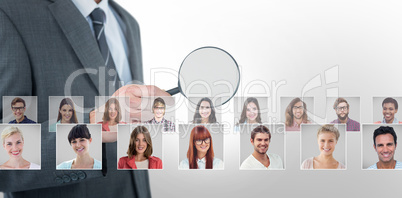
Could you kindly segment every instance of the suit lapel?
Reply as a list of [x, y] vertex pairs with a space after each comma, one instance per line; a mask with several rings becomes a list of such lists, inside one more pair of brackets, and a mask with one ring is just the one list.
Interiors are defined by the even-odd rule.
[[104, 66], [104, 62], [98, 46], [96, 41], [92, 34], [91, 30], [88, 23], [76, 7], [71, 1], [67, 0], [57, 0], [53, 3], [48, 6], [55, 19], [58, 23], [69, 42], [87, 73], [89, 77], [99, 92], [99, 67]]

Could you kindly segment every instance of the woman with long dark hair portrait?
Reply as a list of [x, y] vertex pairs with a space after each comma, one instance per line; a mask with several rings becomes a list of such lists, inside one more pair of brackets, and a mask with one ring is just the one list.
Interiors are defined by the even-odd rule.
[[118, 99], [114, 98], [110, 98], [106, 103], [105, 106], [105, 110], [102, 118], [102, 122], [97, 123], [100, 124], [102, 124], [102, 131], [113, 132], [117, 132], [117, 124], [125, 124], [127, 123], [120, 121], [122, 120], [121, 109], [120, 104]]
[[216, 123], [217, 121], [215, 113], [215, 109], [212, 102], [209, 98], [202, 98], [198, 103], [196, 109], [193, 119], [193, 123], [200, 124]]
[[261, 116], [259, 104], [257, 99], [253, 97], [248, 97], [244, 103], [240, 119], [238, 124], [249, 124], [262, 123], [261, 120]]
[[59, 124], [65, 124], [78, 123], [78, 122], [74, 105], [73, 101], [69, 98], [66, 98], [62, 99], [59, 106], [58, 113], [57, 122], [51, 125], [49, 129], [50, 132], [55, 132], [56, 130], [56, 125]]

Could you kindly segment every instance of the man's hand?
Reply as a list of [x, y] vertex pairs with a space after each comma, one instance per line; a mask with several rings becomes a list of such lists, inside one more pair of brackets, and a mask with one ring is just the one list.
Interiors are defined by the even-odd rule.
[[155, 86], [149, 85], [136, 85], [132, 84], [134, 85], [127, 85], [122, 87], [115, 92], [112, 96], [113, 97], [129, 97], [130, 99], [130, 122], [133, 123], [137, 123], [142, 122], [141, 117], [141, 111], [142, 113], [141, 104], [141, 98], [146, 97], [153, 97], [155, 96], [166, 97], [171, 95]]
[[[166, 92], [162, 90], [155, 86], [149, 85], [137, 85], [131, 84], [133, 85], [127, 85], [120, 88], [111, 96], [114, 97], [129, 97], [130, 103], [130, 121], [128, 122], [134, 123], [138, 123], [142, 122], [141, 117], [141, 111], [142, 113], [141, 105], [141, 101], [143, 97], [168, 97], [171, 95]], [[102, 142], [114, 142], [117, 138], [117, 133], [110, 133], [112, 134], [107, 134], [107, 136], [102, 137]], [[95, 111], [90, 112], [90, 123], [95, 125], [96, 121], [95, 117], [97, 110], [93, 110]], [[173, 98], [171, 100], [167, 99], [166, 103], [171, 105]], [[110, 135], [116, 136], [112, 138]], [[103, 132], [105, 133], [109, 133], [111, 132]]]

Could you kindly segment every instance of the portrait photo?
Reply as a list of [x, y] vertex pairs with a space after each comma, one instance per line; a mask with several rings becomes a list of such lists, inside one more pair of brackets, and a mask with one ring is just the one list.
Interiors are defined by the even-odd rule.
[[97, 170], [102, 169], [102, 132], [100, 124], [58, 124], [56, 131], [56, 163], [55, 165], [57, 170], [74, 169]]
[[304, 125], [304, 123], [301, 127], [300, 144], [300, 149], [301, 155], [300, 161], [302, 170], [315, 169], [315, 170], [328, 169], [346, 169], [346, 144], [346, 124], [333, 125], [335, 124], [312, 124]]
[[41, 124], [0, 124], [0, 130], [2, 146], [0, 153], [0, 170], [41, 170]]
[[3, 96], [3, 123], [8, 124], [6, 123], [15, 124], [33, 124], [37, 123], [37, 115], [38, 111], [37, 106], [37, 97], [35, 96]]
[[[240, 126], [240, 161], [239, 166], [241, 170], [284, 170], [286, 166], [285, 165], [285, 160], [286, 158], [285, 153], [286, 144], [285, 129], [284, 124], [245, 124]], [[257, 157], [258, 155], [263, 156], [268, 156], [269, 162], [269, 166], [262, 166], [261, 159]]]
[[194, 124], [180, 124], [179, 127], [179, 170], [196, 169], [214, 169], [224, 170], [224, 142], [223, 125], [215, 124], [198, 125]]
[[84, 96], [72, 96], [68, 97], [60, 96], [49, 96], [49, 132], [56, 132], [56, 124], [63, 124], [84, 123], [83, 113], [84, 115], [83, 103], [84, 105]]
[[163, 134], [163, 126], [158, 124], [133, 124], [131, 125], [128, 124], [124, 125], [119, 125], [118, 127], [117, 154], [117, 164], [118, 169], [163, 169]]

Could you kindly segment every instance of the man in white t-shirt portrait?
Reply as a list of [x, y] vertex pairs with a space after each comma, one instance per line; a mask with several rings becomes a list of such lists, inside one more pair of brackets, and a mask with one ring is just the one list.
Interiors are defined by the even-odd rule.
[[269, 144], [271, 143], [271, 134], [268, 128], [262, 125], [260, 125], [252, 130], [251, 135], [250, 141], [254, 148], [254, 152], [246, 159], [242, 162], [240, 169], [257, 169], [264, 170], [279, 169], [283, 169], [283, 164], [282, 160], [280, 156], [276, 154], [268, 153], [267, 152], [269, 148]]

